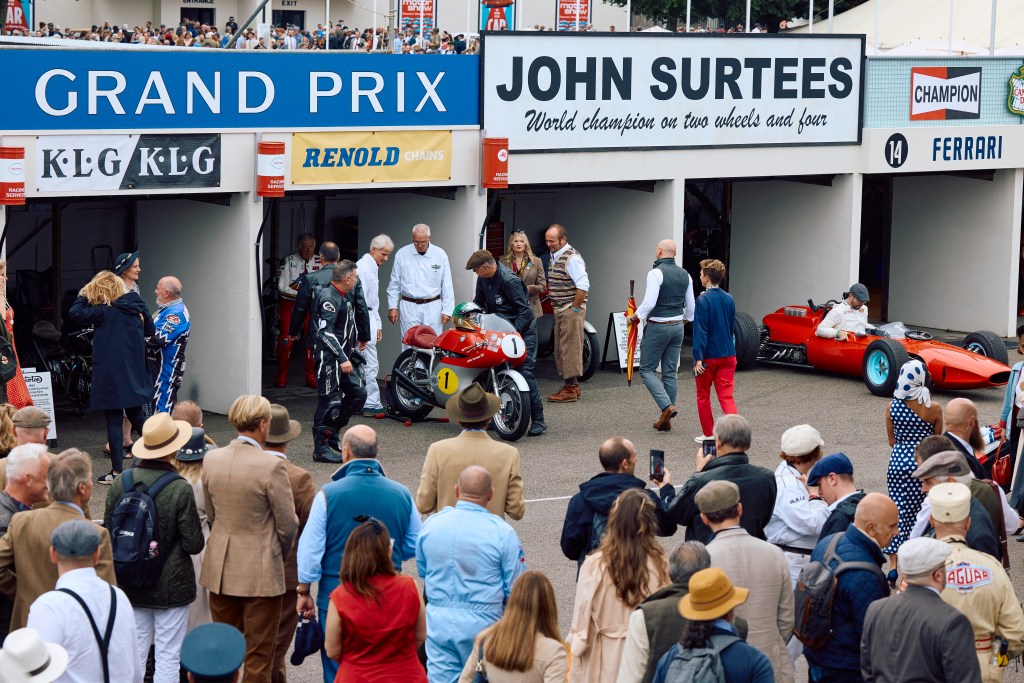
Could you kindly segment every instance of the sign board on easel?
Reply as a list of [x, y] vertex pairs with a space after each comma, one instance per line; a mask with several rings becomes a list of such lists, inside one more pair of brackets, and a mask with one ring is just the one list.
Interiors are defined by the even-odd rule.
[[[626, 368], [626, 349], [628, 334], [628, 327], [624, 311], [609, 313], [609, 329], [605, 341], [605, 353], [602, 357], [602, 361], [607, 356], [609, 336], [614, 331], [616, 349], [620, 372]], [[634, 368], [639, 367], [640, 363], [640, 343], [642, 339], [645, 323], [641, 321], [638, 333], [637, 345], [634, 355]]]
[[56, 422], [53, 399], [51, 376], [49, 372], [37, 372], [30, 370], [23, 370], [23, 374], [34, 405], [44, 411], [50, 418], [50, 424], [46, 437], [47, 441], [55, 441], [57, 437]]

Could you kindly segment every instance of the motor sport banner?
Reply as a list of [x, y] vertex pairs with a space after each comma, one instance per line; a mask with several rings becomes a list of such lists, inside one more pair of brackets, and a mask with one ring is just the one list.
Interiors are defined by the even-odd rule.
[[75, 136], [40, 136], [35, 147], [35, 186], [37, 192], [62, 192], [209, 188], [221, 186], [221, 142], [219, 134], [187, 135], [144, 134], [139, 135]]
[[910, 120], [959, 120], [980, 118], [982, 67], [911, 67], [911, 91]]
[[61, 49], [3, 50], [5, 91], [18, 94], [17, 115], [0, 116], [0, 132], [63, 130], [70, 131], [138, 132], [148, 130], [192, 130], [291, 131], [316, 129], [478, 126], [479, 59], [475, 55], [453, 60], [437, 56], [414, 61], [395, 59], [393, 55], [295, 51], [208, 50], [127, 52]]
[[451, 180], [452, 134], [450, 130], [439, 131], [390, 131], [339, 133], [301, 133], [292, 136], [291, 157], [291, 185], [323, 185]]
[[480, 9], [480, 31], [507, 31], [514, 30], [515, 24], [515, 4], [510, 0], [483, 0]]
[[26, 35], [31, 31], [33, 26], [32, 19], [32, 4], [31, 0], [7, 0], [7, 9], [5, 21], [5, 31], [20, 31]]
[[590, 0], [556, 0], [557, 9], [556, 26], [556, 31], [583, 31], [591, 21], [590, 17], [591, 7]]
[[489, 134], [508, 136], [512, 152], [585, 151], [702, 147], [841, 144], [859, 144], [861, 133], [863, 58], [863, 36], [834, 36], [675, 34], [512, 33], [483, 34], [483, 126]]
[[408, 27], [419, 33], [428, 33], [434, 28], [436, 20], [436, 5], [435, 0], [400, 0], [400, 27], [403, 32]]

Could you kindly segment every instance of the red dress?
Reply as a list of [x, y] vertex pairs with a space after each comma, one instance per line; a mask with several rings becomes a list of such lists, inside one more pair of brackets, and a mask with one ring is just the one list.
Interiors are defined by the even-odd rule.
[[[19, 409], [28, 406], [33, 405], [21, 367], [19, 362], [15, 376], [6, 384], [7, 396], [7, 402]], [[8, 305], [6, 308], [6, 313], [4, 321], [11, 344], [14, 346], [13, 320], [13, 308]]]
[[371, 584], [382, 591], [380, 605], [348, 591], [344, 583], [331, 592], [330, 601], [338, 611], [342, 624], [342, 655], [335, 683], [375, 683], [381, 681], [401, 681], [405, 683], [427, 683], [426, 674], [416, 655], [415, 629], [421, 604], [412, 577], [378, 575], [370, 579]]

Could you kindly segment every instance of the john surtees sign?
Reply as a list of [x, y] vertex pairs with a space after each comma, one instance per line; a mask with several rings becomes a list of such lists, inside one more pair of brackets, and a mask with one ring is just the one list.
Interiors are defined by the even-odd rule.
[[510, 137], [510, 151], [577, 151], [735, 146], [854, 144], [860, 143], [863, 60], [863, 36], [777, 36], [768, 35], [714, 36], [707, 34], [571, 34], [502, 33], [483, 36], [483, 129]]

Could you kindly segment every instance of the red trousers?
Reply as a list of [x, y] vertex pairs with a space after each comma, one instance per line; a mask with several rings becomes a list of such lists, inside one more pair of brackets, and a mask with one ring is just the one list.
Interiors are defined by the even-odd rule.
[[696, 397], [698, 413], [703, 435], [709, 436], [713, 434], [714, 422], [710, 393], [713, 384], [720, 404], [724, 414], [737, 414], [738, 412], [733, 396], [734, 380], [737, 360], [735, 356], [722, 358], [704, 359], [705, 371], [696, 377]]
[[[302, 341], [292, 341], [287, 339], [294, 300], [281, 298], [279, 302], [279, 335], [276, 349], [277, 371], [276, 384], [283, 387], [287, 382], [291, 352], [293, 346], [300, 345], [300, 353], [305, 353], [305, 372], [307, 385], [316, 387], [316, 382], [312, 351], [311, 349], [307, 349]], [[308, 328], [308, 314], [303, 320], [302, 329], [304, 333]]]

